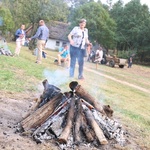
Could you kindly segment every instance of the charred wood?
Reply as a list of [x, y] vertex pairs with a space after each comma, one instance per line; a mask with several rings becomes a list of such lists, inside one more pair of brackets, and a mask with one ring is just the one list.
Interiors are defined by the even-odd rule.
[[79, 145], [81, 141], [80, 126], [81, 128], [81, 121], [82, 107], [81, 102], [78, 98], [76, 101], [76, 104], [75, 111], [76, 109], [75, 113], [74, 128], [74, 141], [76, 145]]
[[106, 115], [106, 114], [103, 109], [102, 105], [97, 101], [96, 102], [95, 98], [90, 95], [82, 86], [77, 83], [79, 82], [74, 81], [70, 83], [69, 86], [73, 91], [74, 93], [75, 91], [75, 94], [89, 103], [94, 107], [96, 107], [94, 108], [103, 114]]
[[67, 122], [66, 125], [63, 130], [61, 134], [58, 138], [58, 142], [62, 144], [67, 144], [67, 140], [71, 132], [73, 124], [74, 118], [74, 114], [75, 108], [74, 110], [75, 104], [75, 99], [74, 96], [71, 100], [68, 114], [67, 118]]
[[25, 130], [30, 130], [32, 128], [36, 128], [43, 124], [47, 119], [53, 112], [55, 109], [61, 102], [63, 94], [61, 93], [60, 93], [57, 95], [44, 105], [38, 109], [32, 114], [22, 121], [21, 124], [24, 130], [27, 131]]
[[97, 111], [94, 109], [93, 108], [92, 112], [95, 119], [103, 131], [106, 137], [110, 139], [114, 138], [120, 145], [124, 145], [125, 144], [124, 131], [122, 130], [122, 126], [116, 121], [107, 117], [108, 116], [102, 116], [102, 114]]
[[[63, 109], [59, 109], [59, 112], [57, 113], [53, 113], [53, 114], [45, 123], [40, 126], [42, 127], [37, 128], [33, 134], [33, 136], [36, 141], [40, 141], [42, 142], [44, 140], [55, 138], [57, 138], [61, 133], [63, 129], [62, 124], [68, 109], [68, 103], [70, 102], [68, 99], [67, 103], [65, 102], [66, 104], [65, 105], [63, 104], [61, 108]], [[57, 109], [56, 111], [58, 111]]]
[[81, 119], [82, 123], [81, 126], [81, 130], [83, 133], [85, 137], [87, 142], [89, 142], [89, 143], [94, 141], [95, 137], [94, 130], [93, 132], [89, 126], [88, 126], [85, 116], [82, 116], [82, 121]]
[[91, 111], [90, 111], [88, 107], [85, 107], [87, 106], [83, 104], [82, 107], [83, 105], [84, 112], [86, 116], [86, 118], [88, 122], [91, 126], [95, 133], [101, 145], [102, 144], [107, 144], [108, 142], [105, 137], [102, 130], [101, 129], [95, 120], [93, 116]]
[[41, 102], [38, 107], [39, 109], [41, 107], [49, 101], [54, 97], [61, 93], [61, 90], [57, 87], [48, 83], [47, 79], [46, 79], [41, 83], [43, 83], [44, 89], [43, 93], [40, 98], [41, 100]]

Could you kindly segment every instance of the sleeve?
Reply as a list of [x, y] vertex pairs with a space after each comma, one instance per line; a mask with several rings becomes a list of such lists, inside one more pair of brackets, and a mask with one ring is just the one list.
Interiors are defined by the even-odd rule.
[[19, 30], [20, 32], [19, 28], [15, 33], [15, 34], [18, 38], [20, 34]]
[[77, 27], [74, 27], [70, 33], [72, 35], [74, 35], [77, 30]]
[[86, 35], [87, 37], [85, 38], [88, 38], [88, 30], [89, 29], [85, 28]]
[[38, 38], [41, 33], [41, 28], [38, 28], [38, 29], [35, 35], [30, 38], [33, 39]]

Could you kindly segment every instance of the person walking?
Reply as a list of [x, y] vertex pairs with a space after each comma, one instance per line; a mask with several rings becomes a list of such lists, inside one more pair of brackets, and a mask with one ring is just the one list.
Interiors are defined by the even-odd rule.
[[88, 39], [88, 30], [89, 29], [85, 28], [86, 24], [86, 20], [85, 19], [81, 19], [79, 23], [79, 26], [74, 27], [70, 33], [69, 32], [68, 38], [70, 42], [70, 56], [71, 60], [70, 65], [70, 77], [74, 77], [74, 72], [75, 70], [76, 58], [78, 61], [79, 68], [78, 73], [78, 79], [84, 79], [83, 72], [84, 61], [84, 57], [86, 49], [85, 48], [86, 44], [91, 44]]
[[49, 37], [49, 30], [45, 24], [44, 20], [40, 20], [39, 23], [39, 28], [37, 30], [36, 34], [30, 38], [29, 39], [29, 40], [36, 39], [37, 39], [37, 46], [38, 50], [36, 62], [37, 64], [41, 64], [42, 62], [42, 52], [45, 46], [45, 44]]
[[16, 30], [18, 31], [15, 32], [16, 40], [16, 47], [15, 51], [14, 56], [19, 56], [22, 44], [23, 45], [25, 41], [25, 33], [24, 28], [25, 30], [25, 26], [23, 23], [20, 28]]

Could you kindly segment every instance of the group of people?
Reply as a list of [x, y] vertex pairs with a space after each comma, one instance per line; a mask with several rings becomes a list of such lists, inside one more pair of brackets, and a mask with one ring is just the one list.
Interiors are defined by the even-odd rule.
[[[37, 47], [38, 51], [37, 56], [36, 63], [41, 64], [42, 61], [43, 49], [45, 46], [47, 39], [48, 41], [49, 35], [49, 30], [45, 24], [44, 20], [40, 20], [39, 22], [39, 26], [35, 35], [30, 38], [27, 39], [30, 41], [33, 39], [37, 39]], [[24, 43], [26, 34], [24, 30], [25, 29], [25, 25], [21, 25], [21, 28], [17, 30], [15, 34], [16, 38], [16, 45], [15, 54], [13, 55], [18, 56], [19, 56], [21, 47], [23, 44]]]
[[[68, 45], [64, 45], [63, 47], [59, 49], [58, 60], [58, 65], [61, 65], [61, 61], [68, 62], [68, 63], [67, 67], [70, 68], [69, 72], [69, 76], [72, 77], [74, 77], [76, 61], [78, 62], [78, 67], [79, 65], [78, 72], [78, 79], [84, 79], [83, 71], [84, 65], [84, 59], [86, 51], [86, 46], [87, 48], [87, 54], [89, 57], [92, 44], [89, 40], [88, 37], [88, 29], [84, 27], [86, 27], [86, 21], [85, 19], [81, 19], [79, 22], [79, 26], [75, 26], [71, 31], [68, 36], [68, 37], [70, 44], [70, 50], [68, 50]], [[44, 20], [40, 20], [39, 22], [39, 26], [35, 35], [28, 39], [29, 41], [33, 39], [37, 39], [37, 47], [38, 51], [37, 56], [36, 63], [41, 64], [42, 60], [42, 53], [46, 43], [49, 37], [49, 30], [45, 24]], [[24, 28], [25, 30], [25, 25], [21, 25], [21, 28], [17, 30], [15, 34], [16, 36], [16, 46], [15, 55], [19, 56], [20, 51], [22, 43], [24, 42], [26, 33], [25, 34]], [[96, 61], [101, 61], [102, 57], [102, 51], [100, 48], [100, 50], [96, 52], [100, 54], [100, 58]]]
[[[58, 60], [58, 65], [61, 65], [61, 61], [66, 61], [68, 62], [67, 67], [70, 68], [69, 76], [72, 77], [74, 77], [75, 68], [76, 60], [78, 61], [79, 69], [78, 75], [78, 79], [84, 79], [83, 72], [84, 61], [85, 51], [85, 47], [87, 43], [87, 45], [91, 45], [91, 44], [88, 39], [88, 30], [89, 29], [85, 28], [86, 24], [86, 20], [85, 19], [81, 19], [79, 23], [79, 26], [74, 27], [70, 33], [69, 33], [68, 37], [70, 44], [70, 50], [68, 50], [68, 45], [64, 45], [63, 47], [59, 49]], [[45, 24], [44, 20], [40, 20], [39, 22], [39, 26], [35, 35], [28, 39], [29, 41], [33, 39], [37, 39], [37, 46], [38, 52], [37, 56], [36, 63], [41, 64], [42, 60], [42, 52], [47, 40], [48, 40], [49, 34], [49, 30]], [[21, 47], [25, 39], [26, 34], [24, 30], [25, 29], [25, 25], [21, 25], [21, 28], [17, 30], [15, 34], [16, 36], [16, 44], [15, 55], [18, 56], [19, 56]]]

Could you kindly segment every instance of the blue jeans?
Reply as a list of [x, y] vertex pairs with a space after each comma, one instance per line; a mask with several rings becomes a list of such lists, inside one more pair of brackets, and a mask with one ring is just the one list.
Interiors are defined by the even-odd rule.
[[75, 69], [76, 59], [78, 60], [79, 70], [78, 68], [79, 73], [78, 77], [82, 77], [83, 76], [83, 72], [84, 58], [84, 50], [81, 49], [73, 46], [70, 46], [70, 56], [71, 60], [70, 65], [70, 77], [74, 77], [74, 73]]
[[128, 68], [131, 68], [132, 64], [132, 62], [128, 62]]
[[45, 52], [42, 51], [42, 57], [45, 58], [46, 58], [46, 56]]

